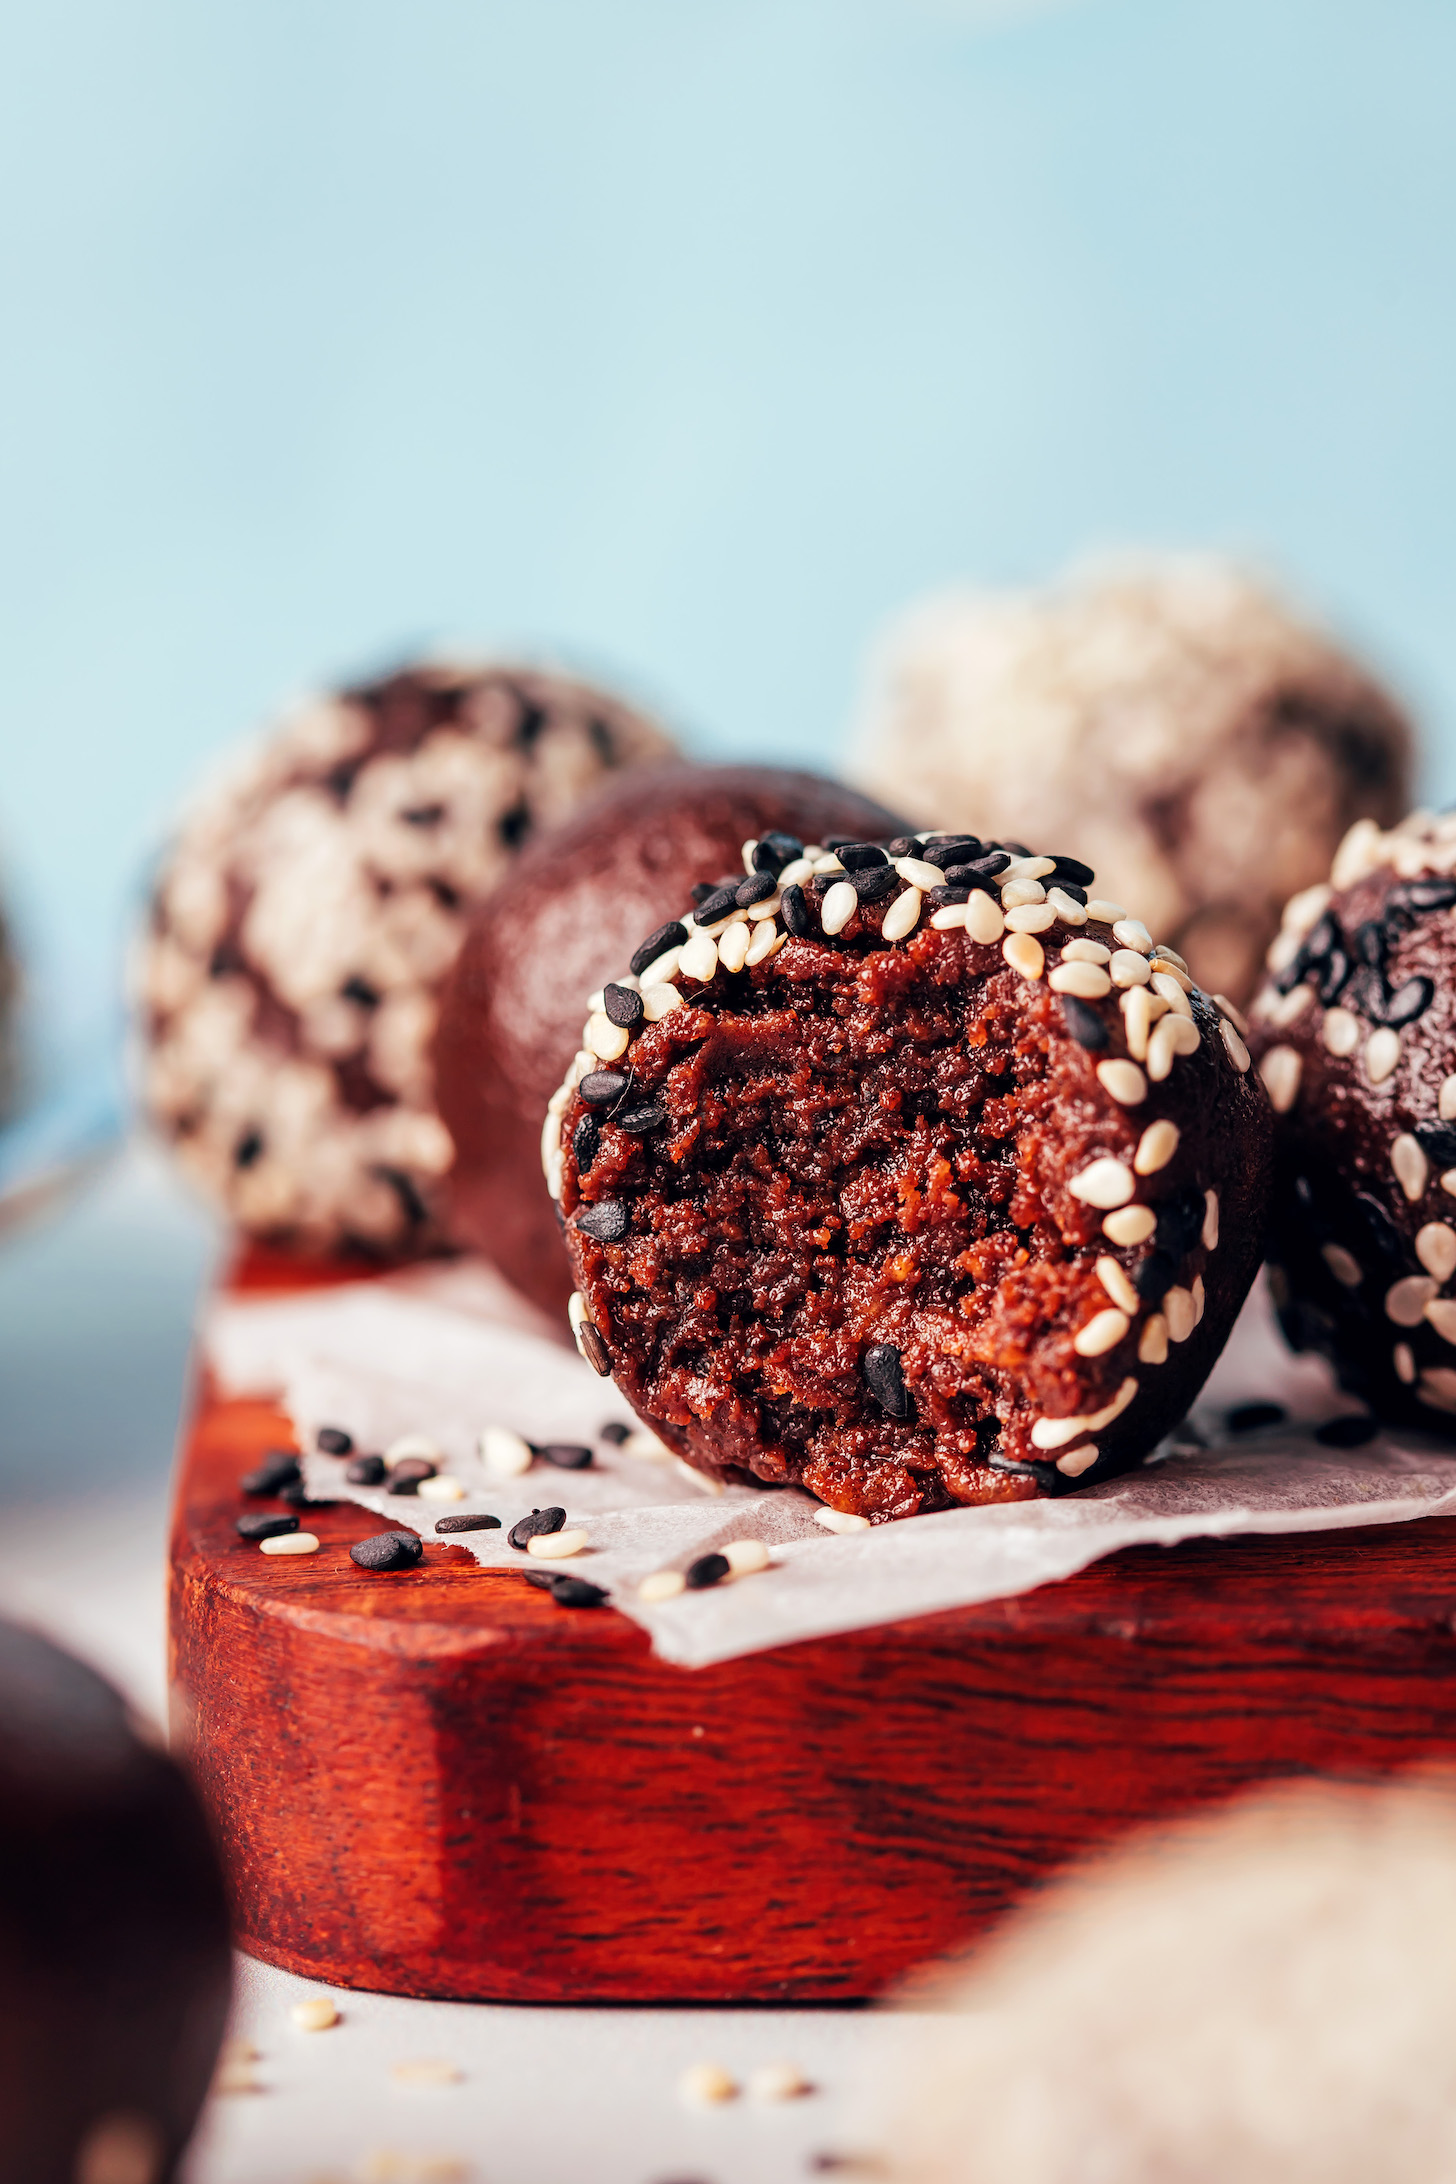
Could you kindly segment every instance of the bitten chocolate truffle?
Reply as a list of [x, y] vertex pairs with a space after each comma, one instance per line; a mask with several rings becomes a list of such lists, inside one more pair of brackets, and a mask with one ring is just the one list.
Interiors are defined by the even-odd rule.
[[1293, 1347], [1326, 1353], [1343, 1384], [1387, 1419], [1445, 1434], [1456, 1432], [1456, 862], [1456, 815], [1416, 814], [1386, 834], [1368, 822], [1354, 828], [1339, 850], [1329, 881], [1290, 902], [1253, 1015], [1252, 1039], [1276, 1115], [1276, 1156], [1270, 1242], [1271, 1274], [1282, 1325]]
[[804, 1486], [833, 1508], [881, 1521], [958, 1504], [1027, 1498], [1108, 1476], [1140, 1459], [1183, 1414], [1225, 1340], [1258, 1264], [1272, 1120], [1232, 1004], [1207, 996], [1122, 905], [1099, 897], [1084, 863], [1014, 844], [935, 834], [820, 846], [748, 841], [740, 876], [651, 936], [591, 1002], [581, 1049], [553, 1103], [542, 1149], [579, 1287], [570, 1312], [580, 1348], [672, 1448], [705, 1473]]
[[208, 2089], [228, 2010], [232, 1975], [223, 1879], [198, 1801], [175, 1763], [135, 1733], [119, 1695], [92, 1672], [33, 1633], [0, 1623], [0, 2114], [5, 2118], [0, 2176], [20, 2184], [79, 2184], [108, 2177], [157, 2184], [172, 2179]]
[[[742, 841], [783, 831], [818, 840], [899, 826], [895, 816], [855, 792], [812, 775], [770, 768], [672, 765], [637, 773], [605, 788], [589, 808], [530, 846], [475, 920], [443, 999], [435, 1059], [441, 1112], [458, 1152], [447, 1186], [448, 1218], [453, 1239], [491, 1256], [517, 1286], [549, 1312], [564, 1314], [573, 1284], [557, 1221], [540, 1185], [540, 1143], [544, 1112], [581, 1041], [583, 998], [621, 970], [647, 934], [691, 910], [695, 881], [704, 895], [728, 878], [740, 884]], [[631, 1019], [636, 1002], [625, 992], [602, 1003]]]
[[1107, 893], [1132, 904], [1185, 957], [1199, 982], [1247, 1004], [1287, 897], [1322, 878], [1347, 827], [1364, 814], [1391, 825], [1410, 805], [1411, 731], [1398, 705], [1355, 660], [1244, 571], [1209, 557], [1166, 557], [1095, 569], [1038, 594], [953, 593], [910, 610], [884, 642], [861, 726], [857, 778], [919, 816], [1003, 834], [1052, 837], [1094, 866]]
[[607, 695], [554, 674], [503, 667], [419, 666], [308, 706], [261, 747], [245, 771], [197, 811], [184, 828], [159, 879], [138, 966], [148, 1108], [188, 1170], [246, 1229], [306, 1249], [410, 1253], [438, 1244], [437, 1193], [452, 1147], [436, 1112], [430, 1056], [440, 985], [455, 960], [470, 914], [538, 828], [562, 819], [609, 774], [672, 749], [663, 732]]

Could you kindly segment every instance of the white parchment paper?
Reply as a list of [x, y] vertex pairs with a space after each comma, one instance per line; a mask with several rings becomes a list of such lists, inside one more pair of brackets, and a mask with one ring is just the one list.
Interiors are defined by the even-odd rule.
[[[466, 1262], [279, 1299], [221, 1299], [210, 1308], [203, 1331], [207, 1358], [226, 1392], [276, 1394], [308, 1450], [320, 1425], [343, 1426], [362, 1450], [381, 1450], [408, 1432], [428, 1437], [468, 1493], [448, 1506], [346, 1485], [343, 1461], [310, 1454], [304, 1472], [314, 1497], [348, 1499], [429, 1538], [441, 1514], [490, 1510], [503, 1528], [453, 1538], [483, 1565], [569, 1571], [608, 1588], [613, 1604], [646, 1628], [660, 1656], [689, 1668], [800, 1640], [1019, 1593], [1068, 1575], [1122, 1546], [1245, 1533], [1310, 1531], [1456, 1512], [1456, 1450], [1416, 1435], [1387, 1433], [1359, 1450], [1329, 1450], [1312, 1438], [1312, 1424], [1351, 1408], [1318, 1362], [1290, 1357], [1257, 1288], [1189, 1423], [1143, 1471], [1057, 1499], [949, 1512], [835, 1537], [815, 1523], [816, 1502], [796, 1490], [710, 1489], [676, 1462], [643, 1461], [597, 1440], [604, 1421], [635, 1423], [621, 1397], [486, 1266]], [[751, 1535], [771, 1549], [767, 1571], [649, 1606], [636, 1597], [643, 1577]], [[571, 1473], [541, 1463], [509, 1482], [488, 1477], [476, 1452], [480, 1431], [506, 1425], [531, 1440], [596, 1443], [594, 1467]], [[534, 1507], [554, 1504], [591, 1535], [589, 1547], [567, 1563], [530, 1560], [506, 1543], [506, 1530]], [[1290, 1424], [1232, 1439], [1221, 1425], [1228, 1406], [1266, 1397], [1285, 1404]]]

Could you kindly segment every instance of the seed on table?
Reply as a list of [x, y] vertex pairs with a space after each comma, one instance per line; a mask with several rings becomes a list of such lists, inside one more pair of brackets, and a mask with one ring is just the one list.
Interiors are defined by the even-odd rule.
[[414, 2059], [397, 2062], [391, 2068], [390, 2075], [393, 2082], [403, 2086], [436, 2087], [459, 2083], [463, 2075], [458, 2066], [442, 2059]]
[[696, 2105], [718, 2105], [736, 2098], [739, 2090], [737, 2083], [722, 2066], [711, 2062], [699, 2062], [688, 2067], [679, 2077], [678, 2089], [681, 2099]]
[[369, 1487], [380, 1485], [385, 1478], [386, 1468], [383, 1457], [378, 1454], [367, 1454], [353, 1459], [346, 1467], [345, 1478], [348, 1483]]
[[401, 1435], [384, 1450], [386, 1463], [391, 1467], [402, 1462], [415, 1459], [427, 1461], [436, 1466], [441, 1460], [441, 1451], [428, 1437], [417, 1433]]
[[821, 1507], [814, 1511], [814, 1521], [827, 1530], [839, 1534], [846, 1534], [869, 1528], [870, 1520], [860, 1514]]
[[485, 1469], [495, 1477], [521, 1476], [529, 1469], [534, 1458], [532, 1446], [520, 1435], [508, 1429], [488, 1426], [479, 1434], [478, 1449]]
[[726, 1543], [720, 1551], [728, 1563], [730, 1574], [735, 1578], [762, 1571], [770, 1565], [769, 1550], [762, 1540], [757, 1538], [746, 1538]]
[[259, 1541], [260, 1552], [272, 1556], [308, 1555], [318, 1551], [320, 1542], [317, 1536], [304, 1530], [292, 1534], [267, 1537]]
[[677, 1570], [663, 1570], [651, 1574], [642, 1581], [638, 1589], [638, 1598], [646, 1604], [659, 1603], [678, 1596], [686, 1589], [686, 1581], [682, 1572]]
[[566, 1574], [547, 1576], [545, 1581], [555, 1605], [565, 1608], [590, 1609], [599, 1607], [607, 1603], [609, 1596], [605, 1589], [584, 1579]]
[[[536, 1534], [525, 1538], [526, 1551], [533, 1556], [555, 1559], [569, 1558], [580, 1552], [588, 1543], [589, 1535], [585, 1529], [564, 1529], [548, 1534]], [[518, 1544], [512, 1531], [512, 1544]]]
[[340, 2022], [340, 2014], [332, 1998], [326, 1995], [314, 1995], [295, 2003], [290, 2010], [291, 2021], [302, 2030], [319, 2031], [332, 2028]]
[[432, 1501], [456, 1501], [465, 1499], [467, 1491], [463, 1483], [452, 1475], [445, 1474], [430, 1477], [420, 1480], [416, 1491], [420, 1499]]
[[620, 1420], [609, 1420], [599, 1430], [599, 1439], [609, 1444], [619, 1445], [626, 1441], [634, 1429]]
[[484, 1513], [463, 1513], [455, 1515], [448, 1515], [437, 1519], [434, 1528], [437, 1535], [466, 1533], [479, 1530], [500, 1529], [501, 1521], [496, 1515]]
[[1315, 1428], [1314, 1437], [1320, 1444], [1336, 1448], [1352, 1448], [1367, 1445], [1378, 1433], [1378, 1422], [1368, 1414], [1352, 1414], [1336, 1417]]
[[410, 1456], [394, 1464], [388, 1474], [387, 1492], [393, 1496], [416, 1496], [422, 1482], [435, 1476], [437, 1466], [433, 1460], [420, 1456]]
[[315, 1446], [322, 1453], [337, 1456], [347, 1455], [355, 1448], [352, 1436], [345, 1430], [330, 1426], [318, 1428], [315, 1438]]
[[395, 1531], [374, 1535], [352, 1544], [349, 1557], [360, 1567], [373, 1572], [392, 1572], [416, 1567], [422, 1559], [423, 1545], [417, 1534]]
[[748, 2075], [747, 2090], [751, 2099], [762, 2101], [782, 2101], [801, 2097], [813, 2091], [811, 2083], [796, 2064], [785, 2060], [769, 2062], [758, 2066]]
[[297, 1515], [253, 1513], [240, 1515], [235, 1521], [235, 1529], [239, 1536], [248, 1541], [260, 1543], [269, 1539], [299, 1532], [300, 1521]]
[[268, 1452], [258, 1465], [243, 1475], [239, 1482], [241, 1491], [251, 1496], [275, 1496], [285, 1487], [296, 1483], [301, 1476], [299, 1458], [295, 1452], [278, 1450]]
[[731, 1566], [726, 1556], [719, 1552], [711, 1552], [696, 1559], [688, 1568], [685, 1574], [686, 1587], [690, 1590], [707, 1589], [717, 1584], [730, 1574]]
[[510, 1546], [526, 1552], [528, 1540], [560, 1532], [565, 1524], [566, 1513], [563, 1507], [549, 1506], [532, 1510], [530, 1515], [519, 1520], [511, 1528], [507, 1536]]

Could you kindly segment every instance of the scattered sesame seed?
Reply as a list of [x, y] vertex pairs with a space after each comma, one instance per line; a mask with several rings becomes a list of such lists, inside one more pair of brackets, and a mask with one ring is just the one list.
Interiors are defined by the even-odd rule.
[[295, 1452], [278, 1450], [270, 1452], [260, 1463], [243, 1475], [239, 1482], [240, 1489], [244, 1494], [257, 1497], [272, 1496], [297, 1483], [301, 1475], [299, 1459]]
[[796, 2064], [788, 2061], [775, 2061], [756, 2067], [747, 2078], [747, 2090], [750, 2098], [760, 2101], [773, 2102], [795, 2099], [809, 2094], [814, 2088]]
[[730, 1574], [735, 1578], [757, 1573], [769, 1568], [770, 1558], [766, 1544], [759, 1538], [745, 1538], [725, 1543], [721, 1550], [729, 1565]]
[[560, 1505], [534, 1509], [511, 1527], [507, 1535], [508, 1542], [512, 1547], [524, 1552], [532, 1539], [561, 1532], [565, 1524], [566, 1512]]
[[1096, 1073], [1099, 1081], [1110, 1096], [1121, 1105], [1130, 1107], [1141, 1104], [1147, 1094], [1147, 1079], [1136, 1063], [1122, 1059], [1111, 1059], [1098, 1064]]
[[427, 2088], [440, 2087], [460, 2082], [463, 2074], [454, 2063], [440, 2059], [411, 2059], [394, 2063], [389, 2074], [393, 2083], [401, 2086]]
[[1372, 1033], [1366, 1044], [1364, 1056], [1366, 1071], [1372, 1085], [1380, 1085], [1394, 1072], [1400, 1058], [1401, 1044], [1398, 1030], [1383, 1026]]
[[730, 973], [740, 972], [744, 967], [754, 936], [754, 930], [747, 922], [731, 924], [721, 936], [718, 945], [718, 960], [722, 967]]
[[719, 2105], [737, 2097], [739, 2088], [735, 2080], [720, 2065], [710, 2062], [702, 2062], [691, 2065], [678, 2078], [678, 2091], [681, 2099], [694, 2105]]
[[651, 1574], [642, 1581], [638, 1589], [638, 1598], [646, 1604], [657, 1604], [680, 1595], [686, 1589], [686, 1581], [681, 1570], [663, 1570]]
[[1226, 1423], [1229, 1431], [1236, 1434], [1245, 1434], [1284, 1424], [1288, 1416], [1285, 1406], [1275, 1401], [1254, 1400], [1231, 1407], [1226, 1416]]
[[1044, 969], [1045, 958], [1042, 946], [1031, 934], [1013, 932], [1003, 941], [1002, 954], [1009, 966], [1029, 981], [1040, 980]]
[[355, 1458], [346, 1466], [345, 1477], [347, 1483], [370, 1487], [382, 1484], [386, 1474], [386, 1466], [381, 1454], [367, 1454]]
[[214, 2094], [228, 2096], [256, 2093], [262, 2091], [262, 2085], [256, 2074], [251, 2057], [224, 2057], [213, 2079], [211, 2089]]
[[335, 1456], [349, 1455], [354, 1447], [353, 1439], [347, 1431], [336, 1427], [326, 1426], [319, 1428], [315, 1437], [315, 1447], [322, 1453]]
[[827, 1507], [820, 1507], [814, 1511], [814, 1521], [823, 1528], [837, 1534], [847, 1534], [870, 1528], [870, 1520], [859, 1513], [841, 1511]]
[[1116, 1308], [1107, 1308], [1100, 1311], [1078, 1331], [1074, 1339], [1074, 1348], [1078, 1355], [1086, 1357], [1100, 1356], [1116, 1346], [1129, 1333], [1130, 1321], [1126, 1312]]
[[429, 1458], [409, 1456], [390, 1467], [386, 1491], [393, 1496], [416, 1496], [422, 1482], [434, 1476], [437, 1467], [435, 1461]]
[[260, 1551], [271, 1556], [309, 1555], [318, 1551], [320, 1544], [318, 1536], [305, 1531], [299, 1531], [289, 1535], [265, 1537], [259, 1541]]
[[990, 895], [978, 892], [973, 894], [963, 913], [963, 923], [968, 936], [979, 945], [991, 946], [1001, 939], [1005, 929], [1005, 921], [1001, 908]]
[[1144, 1325], [1138, 1348], [1139, 1362], [1156, 1365], [1166, 1362], [1169, 1346], [1169, 1334], [1168, 1323], [1162, 1312], [1151, 1315]]
[[235, 1519], [235, 1532], [245, 1540], [262, 1543], [268, 1539], [298, 1532], [300, 1521], [296, 1515], [255, 1513], [248, 1512]]
[[920, 917], [924, 897], [916, 886], [910, 885], [890, 906], [885, 915], [882, 926], [882, 938], [888, 941], [896, 941], [906, 938], [914, 929]]
[[1134, 1194], [1135, 1184], [1133, 1175], [1125, 1163], [1110, 1156], [1103, 1156], [1095, 1160], [1067, 1185], [1070, 1193], [1086, 1204], [1102, 1209], [1111, 1209], [1125, 1204]]
[[568, 1609], [592, 1609], [605, 1605], [610, 1597], [606, 1589], [579, 1577], [566, 1573], [534, 1573], [527, 1573], [527, 1582], [543, 1586], [549, 1591], [556, 1606]]
[[1111, 953], [1103, 944], [1083, 937], [1079, 937], [1065, 943], [1062, 949], [1062, 962], [1085, 962], [1105, 967], [1109, 964]]
[[1095, 1270], [1104, 1289], [1118, 1307], [1129, 1315], [1135, 1315], [1139, 1308], [1138, 1295], [1121, 1264], [1108, 1255], [1097, 1259]]
[[1401, 1133], [1392, 1142], [1390, 1154], [1392, 1168], [1408, 1202], [1415, 1203], [1424, 1195], [1429, 1179], [1429, 1161], [1419, 1141], [1409, 1133]]
[[1063, 961], [1051, 972], [1048, 983], [1052, 991], [1094, 1001], [1106, 997], [1112, 988], [1109, 973], [1099, 965], [1079, 960], [1067, 961], [1064, 954]]
[[482, 1513], [464, 1513], [442, 1517], [436, 1520], [434, 1530], [437, 1535], [450, 1535], [475, 1531], [501, 1528], [500, 1519], [492, 1514]]
[[1393, 1347], [1392, 1358], [1393, 1368], [1397, 1376], [1404, 1384], [1411, 1385], [1416, 1379], [1416, 1369], [1414, 1357], [1409, 1345], [1401, 1342]]
[[349, 1551], [351, 1560], [359, 1567], [378, 1573], [399, 1571], [416, 1567], [422, 1559], [423, 1547], [420, 1538], [412, 1533], [392, 1531], [368, 1537], [353, 1544]]
[[1417, 1326], [1423, 1318], [1426, 1306], [1436, 1294], [1438, 1286], [1435, 1280], [1425, 1276], [1407, 1276], [1396, 1281], [1387, 1291], [1384, 1306], [1386, 1314], [1396, 1325], [1409, 1328]]
[[[581, 1552], [589, 1543], [589, 1534], [584, 1528], [561, 1530], [550, 1535], [529, 1536], [525, 1542], [527, 1552], [534, 1556], [553, 1559], [567, 1559]], [[512, 1533], [512, 1544], [517, 1544]]]
[[466, 1496], [466, 1488], [460, 1480], [448, 1474], [424, 1478], [418, 1483], [417, 1494], [421, 1500], [445, 1502], [463, 1500]]
[[709, 1589], [730, 1575], [731, 1567], [725, 1555], [718, 1552], [710, 1552], [693, 1560], [685, 1573], [685, 1583], [688, 1590]]
[[1163, 1082], [1170, 1073], [1176, 1056], [1198, 1053], [1201, 1042], [1197, 1026], [1190, 1017], [1169, 1013], [1155, 1024], [1149, 1037], [1146, 1061], [1147, 1073], [1154, 1082]]
[[835, 936], [843, 930], [858, 907], [858, 898], [853, 887], [845, 880], [830, 886], [824, 897], [821, 907], [821, 922], [824, 933]]
[[478, 1453], [487, 1472], [496, 1477], [513, 1477], [522, 1475], [529, 1469], [533, 1460], [533, 1448], [522, 1436], [506, 1428], [493, 1426], [482, 1429], [478, 1441]]
[[700, 983], [707, 983], [713, 978], [718, 966], [719, 954], [716, 942], [707, 933], [695, 932], [684, 947], [680, 959], [681, 974]]
[[292, 2005], [289, 2015], [293, 2024], [302, 2030], [314, 2032], [332, 2028], [340, 2022], [340, 2014], [331, 1997], [321, 1994], [308, 1997]]
[[1224, 1046], [1230, 1060], [1241, 1075], [1248, 1072], [1252, 1059], [1249, 1049], [1231, 1021], [1221, 1017], [1219, 1027]]
[[1156, 1225], [1156, 1216], [1152, 1208], [1140, 1205], [1128, 1205], [1108, 1213], [1102, 1224], [1104, 1234], [1113, 1242], [1123, 1247], [1131, 1247], [1143, 1242], [1153, 1235]]
[[384, 1451], [386, 1463], [391, 1466], [416, 1459], [426, 1461], [435, 1467], [442, 1459], [442, 1453], [436, 1444], [427, 1436], [417, 1433], [410, 1433], [397, 1437]]
[[658, 1435], [646, 1427], [638, 1427], [628, 1433], [622, 1445], [622, 1454], [635, 1460], [657, 1463], [677, 1462], [676, 1454]]
[[1056, 1458], [1056, 1470], [1069, 1477], [1079, 1477], [1097, 1461], [1099, 1451], [1095, 1444], [1085, 1444]]
[[1194, 1298], [1188, 1289], [1175, 1285], [1168, 1289], [1163, 1300], [1163, 1314], [1167, 1323], [1169, 1338], [1176, 1343], [1182, 1343], [1191, 1335], [1197, 1322], [1197, 1312]]
[[1141, 1176], [1153, 1174], [1168, 1164], [1177, 1148], [1181, 1136], [1177, 1126], [1167, 1119], [1161, 1119], [1148, 1125], [1141, 1138], [1133, 1162], [1135, 1172]]

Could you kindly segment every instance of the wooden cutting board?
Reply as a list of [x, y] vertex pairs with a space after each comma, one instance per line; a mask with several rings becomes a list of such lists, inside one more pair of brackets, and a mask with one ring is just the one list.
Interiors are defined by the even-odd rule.
[[[484, 1570], [461, 1549], [431, 1541], [416, 1572], [370, 1577], [348, 1560], [348, 1545], [382, 1526], [347, 1502], [311, 1508], [304, 1520], [323, 1542], [314, 1557], [268, 1558], [235, 1536], [239, 1474], [289, 1437], [285, 1419], [264, 1403], [224, 1401], [203, 1384], [180, 1464], [170, 1575], [173, 1736], [190, 1757], [228, 1858], [241, 1946], [292, 1971], [341, 1984], [416, 1995], [521, 2002], [840, 2002], [872, 1996], [925, 1959], [973, 1937], [1038, 1879], [1126, 1828], [1275, 1777], [1321, 1772], [1371, 1775], [1456, 1750], [1456, 1520], [1125, 1551], [1075, 1577], [1014, 1599], [814, 1641], [691, 1672], [656, 1661], [640, 1628], [610, 1610], [564, 1611], [512, 1571]], [[254, 1253], [234, 1285], [279, 1287], [311, 1278]]]

